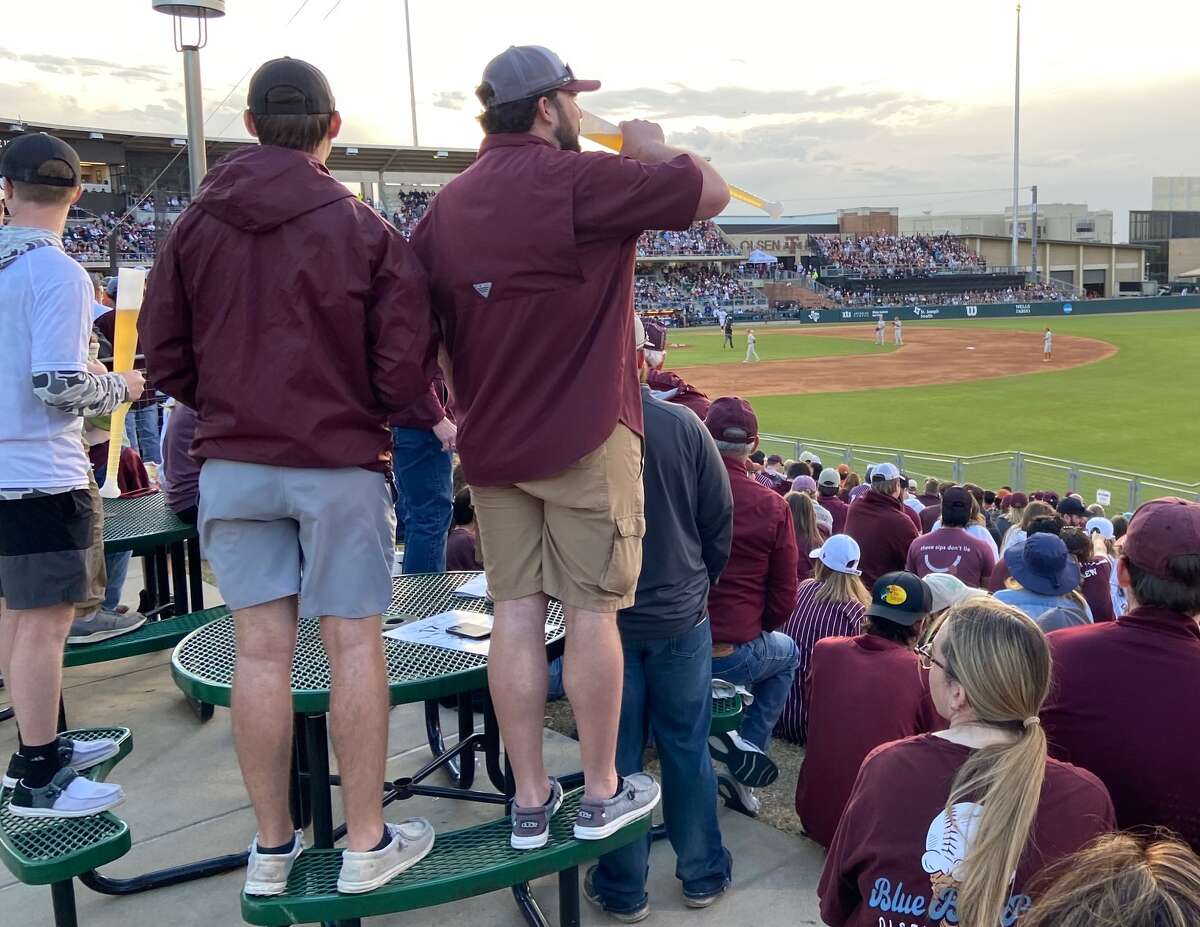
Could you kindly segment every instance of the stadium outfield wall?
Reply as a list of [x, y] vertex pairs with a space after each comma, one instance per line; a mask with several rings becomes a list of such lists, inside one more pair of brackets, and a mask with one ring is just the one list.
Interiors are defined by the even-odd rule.
[[[1155, 311], [1200, 309], [1200, 295], [1189, 296], [1140, 297], [1021, 303], [965, 304], [929, 306], [913, 305], [896, 306], [811, 308], [760, 314], [754, 320], [774, 318], [785, 319], [804, 324], [856, 323], [869, 322], [881, 317], [888, 319], [898, 316], [906, 320], [948, 320], [978, 318], [1060, 317], [1073, 315], [1114, 314]], [[735, 319], [741, 319], [741, 315], [735, 313]]]

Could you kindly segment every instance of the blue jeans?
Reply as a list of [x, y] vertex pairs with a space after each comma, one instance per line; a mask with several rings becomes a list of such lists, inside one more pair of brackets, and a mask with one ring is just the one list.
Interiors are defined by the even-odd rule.
[[445, 572], [446, 567], [446, 545], [453, 515], [452, 478], [452, 459], [430, 429], [392, 428], [394, 447], [394, 469], [398, 493], [396, 507], [397, 521], [404, 523], [405, 541], [403, 573]]
[[[641, 771], [647, 738], [652, 733], [661, 764], [663, 813], [668, 835], [677, 858], [676, 873], [686, 894], [702, 895], [720, 891], [731, 879], [732, 861], [723, 845], [717, 818], [716, 781], [707, 746], [711, 715], [711, 627], [707, 620], [672, 639], [624, 642], [624, 679], [616, 759], [617, 772], [622, 776]], [[601, 857], [592, 883], [608, 911], [633, 912], [645, 902], [650, 844], [649, 835], [642, 841]]]
[[131, 408], [126, 417], [126, 433], [130, 447], [138, 453], [144, 462], [158, 464], [162, 463], [157, 403], [141, 408]]
[[737, 646], [732, 654], [712, 660], [712, 676], [749, 688], [755, 698], [747, 709], [739, 732], [742, 738], [767, 753], [771, 734], [785, 706], [799, 661], [799, 650], [794, 640], [782, 631], [763, 632], [759, 637]]
[[120, 604], [121, 596], [132, 554], [127, 551], [118, 553], [105, 555], [105, 561], [107, 580], [105, 597], [102, 603], [102, 608], [107, 611], [114, 611]]

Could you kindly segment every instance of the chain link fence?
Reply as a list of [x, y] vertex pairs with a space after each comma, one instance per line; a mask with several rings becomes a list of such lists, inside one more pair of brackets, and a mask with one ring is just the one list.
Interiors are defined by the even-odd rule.
[[1170, 495], [1200, 501], [1200, 482], [1190, 483], [1018, 451], [1004, 451], [978, 455], [960, 455], [864, 444], [853, 444], [785, 435], [763, 434], [760, 438], [762, 451], [797, 460], [806, 451], [815, 454], [827, 467], [844, 463], [864, 477], [868, 465], [886, 462], [893, 462], [910, 478], [919, 482], [929, 478], [974, 484], [991, 489], [1007, 486], [1025, 492], [1048, 490], [1079, 493], [1088, 503], [1098, 502], [1111, 512], [1132, 511], [1141, 503], [1153, 498]]

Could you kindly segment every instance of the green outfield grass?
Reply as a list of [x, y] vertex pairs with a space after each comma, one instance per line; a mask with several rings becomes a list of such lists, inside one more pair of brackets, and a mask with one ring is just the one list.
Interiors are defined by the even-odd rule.
[[[1074, 316], [1050, 319], [1055, 334], [1087, 336], [1110, 342], [1120, 350], [1107, 360], [1068, 370], [938, 386], [902, 387], [848, 393], [753, 397], [763, 431], [814, 438], [962, 454], [1019, 450], [1189, 482], [1200, 480], [1200, 311], [1125, 315]], [[967, 325], [997, 330], [1041, 331], [1047, 319], [905, 322], [905, 334], [910, 343], [920, 340], [922, 328]], [[826, 339], [810, 338], [803, 347], [819, 354]], [[762, 338], [764, 346], [784, 336]]]
[[[881, 349], [869, 340], [831, 337], [817, 337], [800, 333], [781, 333], [777, 327], [756, 327], [755, 331], [757, 338], [756, 349], [761, 361], [794, 359], [811, 357], [860, 355], [889, 352], [896, 349], [889, 343]], [[686, 348], [670, 348], [671, 367], [699, 366], [711, 364], [741, 362], [746, 354], [746, 333], [750, 326], [735, 325], [733, 350], [722, 347], [723, 338], [717, 329], [669, 329], [668, 344], [686, 344]]]

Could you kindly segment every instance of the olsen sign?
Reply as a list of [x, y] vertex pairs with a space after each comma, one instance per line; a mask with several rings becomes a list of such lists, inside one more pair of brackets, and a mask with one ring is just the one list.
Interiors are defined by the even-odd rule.
[[757, 238], [750, 236], [740, 236], [727, 230], [723, 232], [725, 237], [735, 243], [741, 253], [748, 255], [756, 249], [776, 256], [789, 255], [795, 256], [806, 252], [806, 235], [801, 234], [770, 238]]

